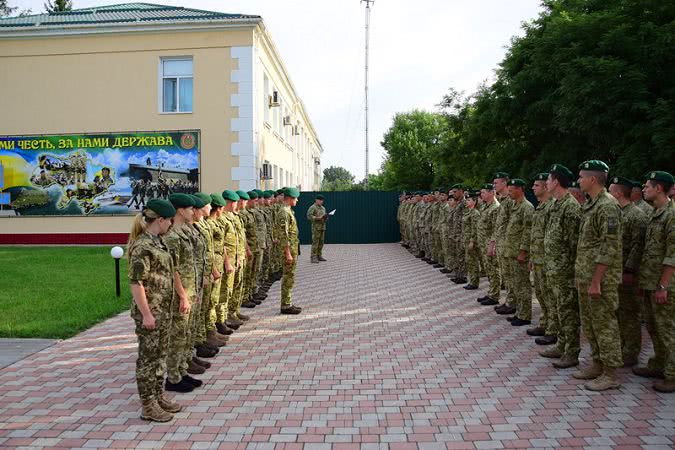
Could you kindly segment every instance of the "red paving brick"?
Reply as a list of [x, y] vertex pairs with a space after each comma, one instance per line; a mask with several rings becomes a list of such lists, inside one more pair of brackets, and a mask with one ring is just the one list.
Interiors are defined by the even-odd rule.
[[[175, 398], [186, 407], [171, 424], [151, 424], [138, 419], [140, 409], [134, 381], [136, 341], [127, 312], [0, 371], [0, 447], [185, 448], [219, 448], [233, 450], [349, 450], [359, 448], [363, 450], [558, 447], [673, 448], [675, 423], [675, 395], [658, 394], [650, 388], [650, 381], [633, 377], [627, 369], [619, 370], [623, 388], [605, 393], [588, 393], [569, 371], [558, 371], [536, 353], [540, 350], [524, 332], [474, 301], [484, 290], [469, 292], [451, 283], [447, 277], [394, 244], [326, 246], [327, 263], [309, 264], [309, 248], [303, 248], [293, 297], [304, 309], [300, 316], [278, 316], [279, 282], [274, 285], [265, 304], [251, 311], [252, 320], [231, 338], [202, 379], [206, 386]], [[641, 360], [650, 356], [647, 344]]]

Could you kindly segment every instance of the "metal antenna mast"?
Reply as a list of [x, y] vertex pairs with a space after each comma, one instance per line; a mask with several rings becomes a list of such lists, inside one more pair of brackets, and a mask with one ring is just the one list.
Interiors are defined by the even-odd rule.
[[368, 96], [369, 92], [368, 88], [369, 76], [369, 36], [371, 4], [374, 4], [375, 0], [361, 0], [361, 3], [366, 3], [365, 16], [365, 177], [364, 182], [366, 189], [368, 186], [369, 164], [369, 100]]

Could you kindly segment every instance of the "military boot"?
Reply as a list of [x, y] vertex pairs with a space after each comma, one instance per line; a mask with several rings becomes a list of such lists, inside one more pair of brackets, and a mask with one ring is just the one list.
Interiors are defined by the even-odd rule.
[[244, 322], [246, 322], [250, 320], [250, 316], [242, 314], [243, 313], [238, 313], [237, 315], [238, 319]]
[[210, 363], [199, 358], [195, 356], [192, 359], [192, 361], [208, 370], [212, 365]]
[[646, 378], [663, 378], [663, 371], [658, 369], [654, 369], [649, 367], [633, 367], [632, 371], [635, 375]]
[[538, 345], [549, 345], [556, 344], [557, 342], [557, 336], [546, 335], [535, 339], [535, 343]]
[[656, 391], [664, 393], [671, 393], [675, 392], [675, 380], [671, 379], [672, 380], [661, 380], [654, 382], [653, 387]]
[[166, 397], [162, 393], [158, 395], [157, 402], [160, 407], [165, 411], [172, 413], [176, 413], [182, 411], [182, 406], [176, 402], [173, 401]]
[[221, 347], [225, 345], [225, 342], [223, 342], [217, 339], [215, 331], [209, 331], [207, 334], [207, 338], [206, 342], [208, 346], [215, 347]]
[[537, 327], [531, 328], [526, 331], [528, 335], [536, 337], [545, 335], [545, 331], [542, 327], [538, 326]]
[[233, 334], [234, 331], [228, 327], [223, 323], [216, 323], [216, 328], [219, 333], [225, 335], [229, 335]]
[[576, 357], [564, 355], [559, 360], [552, 363], [553, 367], [557, 368], [558, 369], [564, 369], [574, 367], [578, 365], [579, 363], [578, 358]]
[[586, 383], [585, 383], [584, 387], [588, 390], [595, 391], [602, 391], [619, 388], [621, 385], [618, 380], [616, 376], [616, 369], [605, 367], [603, 372], [600, 376]]
[[637, 365], [639, 361], [637, 356], [627, 356], [622, 359], [624, 363], [623, 367], [633, 367]]
[[317, 263], [318, 264], [319, 262], [318, 258], [314, 256], [312, 256], [310, 260], [312, 264], [313, 263]]
[[169, 412], [161, 408], [156, 399], [153, 399], [148, 401], [144, 401], [142, 405], [141, 419], [149, 421], [160, 422], [168, 422], [172, 420], [174, 416]]
[[236, 331], [242, 324], [243, 326], [243, 321], [241, 321], [233, 317], [232, 318], [228, 318], [225, 323], [229, 329], [230, 328]]
[[593, 361], [592, 364], [574, 372], [572, 375], [573, 378], [583, 380], [591, 380], [596, 378], [603, 374], [603, 368], [602, 364], [595, 361]]
[[290, 306], [286, 306], [281, 308], [281, 311], [280, 309], [281, 314], [285, 314], [296, 315], [301, 313], [301, 308], [292, 305]]
[[318, 261], [321, 262], [325, 262], [328, 260], [322, 257], [324, 256], [318, 256]]
[[195, 363], [194, 361], [190, 360], [188, 364], [187, 372], [191, 374], [202, 374], [207, 370], [203, 367]]
[[561, 351], [556, 347], [552, 347], [550, 348], [539, 352], [539, 355], [546, 358], [560, 358], [563, 356]]

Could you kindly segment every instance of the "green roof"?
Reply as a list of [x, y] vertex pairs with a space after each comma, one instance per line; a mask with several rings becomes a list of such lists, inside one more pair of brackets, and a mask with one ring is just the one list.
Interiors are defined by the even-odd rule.
[[120, 23], [141, 23], [164, 22], [179, 23], [184, 21], [213, 20], [221, 21], [249, 19], [260, 19], [260, 16], [239, 14], [232, 14], [187, 8], [145, 3], [127, 3], [79, 9], [65, 12], [49, 13], [0, 19], [0, 27], [6, 27], [75, 26], [85, 24], [100, 25]]

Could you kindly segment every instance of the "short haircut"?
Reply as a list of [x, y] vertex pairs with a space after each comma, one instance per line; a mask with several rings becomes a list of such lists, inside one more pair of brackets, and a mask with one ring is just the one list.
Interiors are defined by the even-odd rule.
[[633, 188], [622, 184], [614, 184], [616, 187], [621, 193], [625, 198], [630, 198], [631, 194]]
[[648, 180], [648, 183], [651, 183], [653, 187], [659, 186], [659, 184], [662, 188], [663, 191], [667, 196], [672, 186], [672, 184], [659, 180]]
[[571, 184], [571, 180], [569, 179], [564, 175], [555, 172], [551, 172], [550, 174], [551, 178], [557, 181], [560, 185], [562, 187], [566, 189], [569, 188], [570, 184]]

